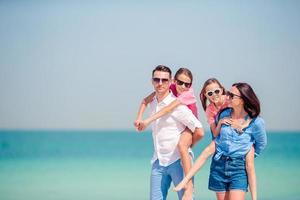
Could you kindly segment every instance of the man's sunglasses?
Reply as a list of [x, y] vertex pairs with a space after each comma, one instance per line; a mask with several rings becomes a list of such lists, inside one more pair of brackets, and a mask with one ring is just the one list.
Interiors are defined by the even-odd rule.
[[181, 85], [179, 86], [183, 85], [187, 88], [190, 88], [192, 84], [193, 83], [189, 83], [181, 81], [177, 79], [176, 80], [177, 85]]
[[208, 96], [212, 96], [214, 93], [218, 95], [219, 93], [220, 95], [221, 89], [220, 88], [216, 88], [216, 89], [208, 91], [206, 94]]
[[165, 83], [169, 82], [169, 79], [165, 78], [154, 78], [156, 77], [152, 78], [153, 82], [157, 83], [157, 84], [161, 82], [161, 83]]
[[230, 99], [233, 99], [235, 96], [241, 98], [241, 96], [233, 93], [229, 91], [227, 91], [226, 94]]

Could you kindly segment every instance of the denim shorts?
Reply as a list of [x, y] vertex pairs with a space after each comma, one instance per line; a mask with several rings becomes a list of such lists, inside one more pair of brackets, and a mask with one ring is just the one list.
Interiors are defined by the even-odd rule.
[[232, 158], [225, 156], [221, 156], [221, 158], [217, 160], [215, 160], [213, 156], [212, 160], [212, 164], [211, 162], [209, 181], [208, 189], [217, 192], [223, 192], [231, 190], [241, 190], [246, 192], [248, 187], [248, 183], [247, 174], [245, 166], [245, 157], [236, 158]]

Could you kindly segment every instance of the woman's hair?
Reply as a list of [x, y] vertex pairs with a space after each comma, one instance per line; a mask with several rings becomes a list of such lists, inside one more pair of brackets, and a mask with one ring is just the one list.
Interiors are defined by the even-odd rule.
[[250, 85], [246, 83], [235, 83], [231, 86], [234, 87], [236, 87], [239, 91], [244, 102], [244, 109], [248, 114], [250, 118], [252, 118], [257, 117], [260, 113], [260, 102], [257, 96]]
[[180, 68], [180, 70], [179, 68], [175, 74], [174, 78], [175, 78], [176, 81], [178, 77], [178, 76], [182, 74], [186, 75], [187, 76], [191, 79], [191, 84], [193, 81], [193, 77], [192, 73], [189, 69], [185, 68]]
[[202, 106], [204, 110], [205, 111], [206, 111], [207, 105], [207, 98], [205, 94], [206, 92], [206, 87], [210, 84], [215, 83], [219, 85], [219, 86], [223, 91], [222, 95], [226, 94], [225, 93], [225, 89], [221, 83], [215, 78], [208, 78], [210, 79], [206, 80], [202, 88], [199, 97], [200, 95], [200, 101], [201, 99]]

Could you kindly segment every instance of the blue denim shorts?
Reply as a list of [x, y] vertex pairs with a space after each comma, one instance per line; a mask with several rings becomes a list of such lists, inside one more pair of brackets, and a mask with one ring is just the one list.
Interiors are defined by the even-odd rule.
[[220, 192], [232, 190], [242, 190], [246, 192], [248, 187], [248, 182], [246, 169], [245, 164], [245, 159], [244, 157], [236, 158], [232, 158], [225, 156], [221, 156], [221, 158], [217, 160], [215, 160], [213, 156], [210, 169], [209, 184], [208, 189], [216, 192]]

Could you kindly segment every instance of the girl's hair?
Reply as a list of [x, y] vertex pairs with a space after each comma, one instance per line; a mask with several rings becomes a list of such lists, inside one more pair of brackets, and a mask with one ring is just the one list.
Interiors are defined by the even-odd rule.
[[257, 117], [260, 113], [260, 102], [257, 96], [250, 85], [246, 83], [241, 83], [234, 83], [232, 86], [237, 88], [239, 91], [244, 102], [244, 108], [245, 110], [248, 114], [250, 118], [252, 118]]
[[223, 90], [222, 95], [226, 94], [225, 93], [225, 89], [221, 83], [215, 78], [211, 78], [207, 80], [206, 80], [201, 90], [200, 94], [200, 98], [204, 111], [206, 111], [207, 105], [207, 98], [205, 94], [206, 92], [206, 87], [210, 84], [214, 83], [218, 84], [221, 89]]
[[176, 81], [177, 79], [180, 74], [184, 74], [190, 78], [191, 80], [191, 84], [193, 81], [193, 77], [192, 73], [189, 69], [185, 68], [180, 68], [180, 70], [179, 68], [175, 74], [174, 78], [175, 78]]

